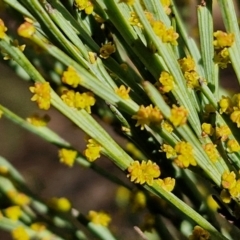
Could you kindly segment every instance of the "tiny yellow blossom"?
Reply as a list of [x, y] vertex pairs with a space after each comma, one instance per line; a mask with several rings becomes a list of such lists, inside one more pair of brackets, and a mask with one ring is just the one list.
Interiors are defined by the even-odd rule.
[[75, 5], [77, 9], [82, 10], [84, 10], [86, 14], [90, 15], [90, 13], [91, 15], [94, 9], [92, 2], [88, 0], [74, 0], [74, 5]]
[[238, 128], [240, 128], [240, 110], [235, 110], [231, 113], [230, 118], [232, 121], [232, 122], [236, 123]]
[[34, 23], [28, 22], [27, 21], [25, 22], [19, 26], [18, 30], [17, 30], [19, 35], [25, 38], [31, 38], [32, 36], [36, 31], [35, 26], [32, 24]]
[[54, 198], [50, 199], [48, 204], [50, 204], [48, 205], [57, 211], [63, 212], [67, 212], [71, 209], [71, 205], [70, 201], [66, 198], [62, 197], [63, 198]]
[[229, 34], [225, 32], [221, 31], [217, 31], [213, 34], [215, 38], [215, 40], [213, 42], [214, 48], [217, 49], [227, 47], [231, 47], [235, 40], [234, 34], [233, 33], [229, 33]]
[[228, 97], [222, 96], [222, 97], [218, 103], [219, 103], [220, 110], [219, 110], [221, 114], [224, 113], [228, 114], [232, 112], [233, 110], [233, 105], [232, 100]]
[[13, 239], [14, 240], [30, 240], [30, 238], [26, 230], [23, 226], [20, 226], [12, 230], [11, 234]]
[[201, 127], [202, 129], [202, 136], [206, 136], [209, 135], [207, 136], [212, 136], [214, 132], [214, 129], [211, 124], [207, 123], [203, 123]]
[[74, 163], [77, 156], [77, 151], [63, 148], [59, 150], [59, 154], [60, 162], [65, 164], [66, 165], [70, 167], [72, 167]]
[[193, 70], [194, 71], [188, 71], [184, 73], [184, 78], [185, 76], [186, 82], [188, 87], [194, 89], [192, 88], [196, 88], [200, 87], [199, 80], [200, 77], [197, 72]]
[[178, 61], [180, 65], [181, 69], [183, 73], [193, 71], [195, 70], [195, 63], [193, 58], [189, 56], [185, 57], [183, 59], [179, 59]]
[[129, 99], [130, 97], [129, 98], [130, 87], [127, 88], [123, 85], [122, 84], [119, 88], [115, 89], [115, 93], [119, 96], [124, 99]]
[[217, 146], [212, 143], [208, 143], [206, 144], [205, 144], [203, 148], [204, 148], [204, 150], [207, 154], [209, 158], [212, 162], [216, 162], [219, 157], [219, 154], [216, 148], [216, 147]]
[[174, 80], [172, 75], [165, 71], [162, 71], [160, 76], [159, 81], [162, 85], [159, 89], [161, 89], [159, 90], [165, 93], [170, 92], [174, 87]]
[[165, 190], [170, 192], [174, 189], [175, 185], [175, 179], [170, 177], [166, 177], [168, 178], [160, 179], [156, 179], [155, 182], [161, 187]]
[[240, 179], [238, 179], [235, 185], [230, 189], [229, 190], [230, 195], [234, 198], [238, 198], [239, 200], [240, 196]]
[[165, 120], [166, 121], [163, 121], [161, 125], [163, 129], [165, 129], [167, 132], [172, 133], [173, 132], [173, 128], [172, 124]]
[[210, 240], [211, 236], [210, 236], [209, 232], [199, 226], [195, 226], [193, 230], [192, 235], [189, 236], [189, 240]]
[[37, 232], [40, 232], [46, 229], [46, 227], [45, 223], [39, 222], [34, 222], [36, 223], [32, 223], [30, 226], [30, 228]]
[[7, 192], [7, 194], [8, 198], [12, 201], [11, 202], [17, 205], [22, 206], [26, 205], [30, 203], [30, 198], [26, 195], [23, 193], [15, 191], [11, 191]]
[[159, 177], [161, 172], [159, 166], [155, 163], [154, 163], [150, 160], [146, 161], [142, 161], [141, 163], [138, 161], [136, 161], [132, 162], [128, 168], [128, 170], [129, 174], [126, 176], [130, 178], [130, 181], [141, 184], [147, 183], [148, 185], [152, 185], [154, 179]]
[[213, 59], [216, 64], [218, 64], [218, 66], [222, 69], [227, 68], [227, 65], [231, 62], [229, 54], [228, 48], [224, 48], [214, 52], [214, 57]]
[[42, 117], [37, 114], [33, 114], [33, 115], [29, 117], [25, 120], [28, 120], [26, 121], [33, 125], [37, 127], [41, 127], [46, 126], [50, 119], [51, 118], [47, 115], [45, 115]]
[[74, 88], [75, 88], [80, 84], [81, 80], [81, 79], [76, 70], [71, 66], [69, 66], [67, 70], [68, 71], [64, 71], [62, 77], [62, 82], [71, 86]]
[[216, 212], [219, 207], [218, 203], [216, 202], [212, 196], [213, 195], [209, 195], [207, 198], [207, 201], [206, 202], [208, 206], [212, 211]]
[[75, 92], [72, 90], [64, 90], [62, 96], [61, 94], [61, 99], [62, 99], [64, 103], [70, 107], [74, 108], [75, 106]]
[[162, 114], [157, 107], [152, 108], [154, 107], [151, 105], [145, 107], [142, 105], [141, 105], [138, 111], [135, 115], [132, 116], [133, 119], [137, 119], [137, 124], [134, 126], [141, 126], [141, 130], [143, 130], [145, 125], [150, 125], [150, 123], [152, 123], [157, 124], [161, 122], [163, 118], [163, 116]]
[[7, 28], [4, 23], [2, 19], [0, 17], [0, 39], [3, 39], [5, 37], [5, 33], [7, 30]]
[[109, 42], [106, 44], [102, 45], [102, 47], [100, 49], [100, 57], [104, 59], [106, 59], [112, 54], [116, 51], [115, 45], [113, 44], [111, 43], [113, 42]]
[[171, 12], [171, 7], [170, 9], [171, 1], [172, 0], [160, 0], [164, 9], [165, 12], [168, 16]]
[[178, 154], [187, 155], [191, 154], [192, 156], [193, 149], [192, 145], [188, 142], [181, 141], [177, 143], [174, 148], [175, 150]]
[[234, 139], [231, 139], [227, 141], [227, 151], [231, 153], [233, 152], [237, 152], [240, 151], [240, 146], [238, 142]]
[[174, 159], [174, 163], [180, 168], [187, 168], [190, 166], [188, 165], [196, 166], [197, 164], [197, 163], [192, 154], [186, 155], [180, 154]]
[[175, 127], [180, 126], [185, 124], [187, 120], [188, 112], [183, 106], [178, 107], [175, 105], [174, 104], [172, 110], [171, 108], [171, 113], [170, 120]]
[[240, 109], [240, 94], [238, 93], [239, 94], [234, 94], [232, 98], [233, 106], [234, 104], [234, 109]]
[[20, 206], [13, 206], [6, 208], [4, 211], [5, 214], [7, 218], [8, 218], [15, 221], [19, 219], [21, 217], [22, 213]]
[[221, 181], [223, 188], [228, 189], [229, 189], [233, 188], [236, 184], [236, 176], [234, 172], [232, 171], [233, 172], [229, 172], [225, 171], [222, 175], [221, 180], [223, 181]]
[[101, 211], [99, 212], [93, 211], [89, 211], [88, 218], [92, 223], [100, 225], [107, 227], [111, 221], [111, 217], [106, 213]]
[[231, 130], [230, 129], [227, 125], [222, 125], [224, 126], [216, 127], [216, 136], [219, 140], [220, 137], [221, 141], [226, 141], [226, 140], [229, 136], [231, 134]]
[[231, 196], [229, 192], [230, 191], [228, 191], [225, 189], [223, 189], [220, 194], [220, 197], [223, 202], [227, 204], [231, 202]]
[[35, 84], [33, 88], [33, 86], [29, 88], [32, 93], [34, 93], [33, 98], [32, 96], [31, 101], [36, 101], [40, 109], [48, 110], [50, 108], [51, 98], [51, 91], [50, 84], [47, 82], [42, 83], [38, 82], [36, 83]]
[[89, 161], [92, 162], [96, 160], [98, 158], [100, 158], [101, 145], [95, 141], [96, 140], [90, 138], [89, 140], [88, 138], [87, 148], [84, 152], [84, 154]]
[[172, 146], [165, 144], [163, 144], [161, 148], [161, 152], [162, 151], [166, 153], [166, 158], [168, 159], [175, 158], [177, 156], [176, 151]]
[[142, 28], [143, 27], [140, 21], [140, 20], [135, 12], [131, 12], [130, 15], [129, 21], [130, 25], [140, 27], [138, 28]]

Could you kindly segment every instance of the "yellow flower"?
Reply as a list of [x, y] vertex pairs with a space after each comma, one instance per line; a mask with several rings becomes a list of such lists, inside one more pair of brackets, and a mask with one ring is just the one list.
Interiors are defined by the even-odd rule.
[[46, 229], [46, 227], [45, 223], [37, 222], [34, 223], [30, 225], [31, 229], [32, 229], [37, 232], [40, 232]]
[[240, 179], [238, 179], [235, 185], [230, 189], [229, 190], [230, 195], [234, 198], [238, 198], [239, 200], [240, 194]]
[[12, 201], [11, 202], [17, 205], [22, 206], [26, 205], [30, 203], [30, 198], [26, 195], [23, 193], [15, 191], [8, 191], [7, 194], [8, 198]]
[[182, 72], [185, 72], [183, 73], [193, 71], [195, 70], [195, 63], [192, 57], [188, 56], [186, 57], [182, 58], [184, 59], [179, 59], [178, 61], [180, 65]]
[[225, 141], [229, 136], [231, 134], [231, 130], [230, 129], [227, 125], [222, 125], [224, 126], [216, 127], [216, 136], [217, 138], [221, 138], [221, 141]]
[[25, 21], [27, 22], [25, 22], [19, 26], [18, 30], [17, 30], [19, 35], [25, 38], [29, 38], [33, 36], [32, 35], [36, 32], [36, 30], [33, 24], [34, 23], [29, 22]]
[[30, 240], [30, 238], [28, 234], [27, 233], [27, 232], [23, 226], [20, 226], [12, 230], [11, 234], [13, 239], [14, 240]]
[[235, 110], [231, 113], [230, 118], [232, 121], [232, 122], [236, 123], [238, 128], [240, 127], [240, 110]]
[[231, 196], [229, 192], [225, 189], [223, 189], [220, 194], [220, 197], [223, 202], [227, 204], [231, 202]]
[[62, 82], [71, 86], [74, 88], [75, 88], [80, 84], [81, 80], [81, 79], [76, 70], [71, 66], [69, 66], [67, 70], [68, 71], [64, 71], [62, 77]]
[[3, 39], [4, 38], [6, 34], [4, 33], [7, 31], [7, 27], [5, 27], [5, 25], [2, 19], [0, 17], [0, 39]]
[[233, 188], [236, 184], [236, 176], [234, 172], [232, 171], [233, 172], [229, 172], [225, 171], [222, 175], [221, 180], [223, 181], [221, 181], [223, 188], [228, 189], [229, 189]]
[[219, 67], [223, 69], [226, 68], [229, 63], [231, 63], [230, 57], [229, 54], [228, 48], [224, 48], [214, 52], [214, 58], [213, 58], [215, 63], [219, 65]]
[[180, 168], [186, 168], [190, 166], [188, 165], [196, 166], [197, 164], [196, 160], [194, 158], [191, 154], [187, 155], [180, 154], [174, 159], [174, 163]]
[[189, 240], [210, 240], [210, 236], [211, 237], [208, 231], [207, 231], [199, 226], [195, 226], [193, 230], [192, 235], [189, 236]]
[[213, 44], [216, 50], [217, 49], [227, 47], [231, 47], [235, 40], [234, 34], [233, 33], [229, 33], [229, 34], [225, 32], [221, 31], [218, 31], [214, 32], [215, 41], [214, 39]]
[[208, 143], [206, 144], [205, 144], [203, 148], [204, 148], [204, 150], [207, 154], [209, 158], [212, 162], [216, 162], [219, 157], [219, 154], [216, 148], [216, 147], [217, 146], [212, 143]]
[[207, 135], [212, 136], [214, 132], [214, 129], [211, 124], [207, 123], [203, 123], [201, 127], [202, 129], [202, 135], [205, 136]]
[[230, 139], [229, 141], [228, 139], [227, 146], [227, 151], [231, 153], [233, 152], [237, 152], [240, 151], [240, 146], [238, 142], [234, 139]]
[[178, 107], [175, 105], [174, 104], [172, 110], [171, 108], [171, 113], [170, 120], [175, 127], [180, 126], [185, 124], [187, 120], [188, 112], [183, 106]]
[[32, 101], [36, 101], [40, 109], [48, 110], [50, 108], [51, 98], [51, 91], [50, 84], [47, 82], [41, 83], [37, 82], [34, 87], [31, 87], [29, 88], [32, 93], [34, 93], [34, 95], [31, 99]]
[[172, 146], [165, 144], [163, 144], [161, 148], [162, 151], [166, 153], [166, 158], [168, 159], [175, 158], [177, 156], [176, 151]]
[[156, 183], [165, 190], [170, 192], [174, 189], [175, 185], [175, 179], [170, 177], [166, 177], [168, 178], [160, 179], [155, 180]]
[[131, 12], [130, 15], [129, 21], [130, 25], [136, 26], [142, 28], [143, 27], [138, 17], [135, 12]]
[[188, 87], [194, 89], [192, 88], [196, 88], [200, 87], [199, 82], [199, 78], [200, 78], [197, 72], [193, 70], [192, 71], [188, 71], [184, 73], [184, 78], [185, 76], [186, 82]]
[[100, 57], [104, 59], [106, 59], [112, 54], [116, 51], [115, 45], [113, 44], [111, 43], [113, 42], [109, 42], [106, 44], [102, 45], [102, 47], [100, 49]]
[[74, 5], [75, 5], [77, 9], [82, 10], [84, 10], [87, 15], [88, 13], [88, 15], [92, 13], [94, 8], [92, 2], [88, 0], [74, 0]]
[[171, 1], [172, 0], [160, 0], [164, 9], [165, 12], [168, 16], [171, 12], [171, 7], [170, 9]]
[[87, 149], [84, 152], [84, 154], [89, 161], [92, 162], [96, 160], [98, 158], [100, 158], [101, 145], [95, 141], [96, 140], [89, 138], [91, 139], [88, 139]]
[[43, 115], [45, 116], [41, 117], [37, 114], [32, 115], [31, 117], [29, 117], [25, 120], [28, 120], [26, 121], [33, 125], [37, 127], [41, 127], [46, 126], [50, 119], [51, 118], [47, 115]]
[[130, 97], [129, 98], [130, 87], [127, 88], [123, 85], [122, 84], [119, 88], [115, 89], [115, 93], [119, 96], [124, 99], [129, 99]]
[[141, 184], [147, 183], [148, 185], [152, 185], [154, 179], [159, 177], [161, 172], [159, 166], [155, 163], [154, 163], [150, 160], [146, 161], [142, 161], [141, 163], [138, 161], [136, 161], [132, 162], [128, 168], [128, 170], [129, 174], [126, 176], [130, 178], [130, 181]]
[[77, 151], [63, 148], [59, 150], [59, 154], [60, 162], [65, 164], [66, 165], [70, 167], [72, 167], [74, 163], [77, 156]]
[[70, 201], [66, 198], [62, 197], [63, 198], [54, 198], [50, 199], [48, 205], [49, 203], [49, 206], [58, 211], [63, 212], [67, 212], [71, 209], [71, 205]]
[[172, 133], [173, 129], [172, 123], [171, 125], [168, 121], [163, 121], [161, 125], [163, 129], [165, 129], [167, 132]]
[[160, 76], [159, 81], [162, 85], [160, 88], [160, 91], [163, 91], [165, 93], [170, 92], [174, 87], [174, 80], [172, 75], [165, 71], [162, 71]]
[[221, 114], [224, 113], [228, 114], [232, 112], [233, 110], [233, 105], [232, 100], [228, 97], [222, 96], [222, 97], [219, 102], [219, 104], [220, 110], [219, 110]]
[[106, 213], [101, 211], [99, 212], [93, 211], [89, 211], [88, 218], [92, 223], [100, 225], [107, 227], [111, 221], [111, 217], [107, 214]]
[[152, 108], [154, 107], [151, 105], [145, 107], [142, 105], [141, 105], [138, 111], [135, 115], [132, 116], [133, 119], [137, 119], [137, 124], [134, 126], [141, 126], [141, 130], [145, 129], [144, 128], [144, 125], [150, 125], [150, 123], [152, 123], [157, 124], [161, 122], [163, 118], [163, 116], [157, 107]]
[[21, 217], [22, 213], [20, 206], [13, 206], [6, 208], [4, 211], [5, 214], [7, 218], [8, 218], [15, 221], [19, 219]]

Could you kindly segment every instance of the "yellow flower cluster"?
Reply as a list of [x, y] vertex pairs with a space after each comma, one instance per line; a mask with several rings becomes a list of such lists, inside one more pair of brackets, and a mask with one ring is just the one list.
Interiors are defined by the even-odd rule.
[[7, 194], [8, 198], [12, 201], [11, 202], [17, 205], [22, 206], [29, 204], [31, 200], [30, 199], [28, 196], [23, 193], [15, 191], [11, 191], [7, 192]]
[[148, 126], [152, 123], [157, 124], [162, 122], [163, 116], [159, 109], [156, 107], [153, 108], [152, 104], [146, 107], [145, 107], [142, 105], [141, 105], [138, 111], [135, 115], [132, 116], [132, 119], [136, 119], [137, 120], [137, 124], [134, 126], [141, 126], [141, 130], [143, 130], [145, 125], [149, 125]]
[[214, 132], [214, 129], [211, 124], [207, 123], [203, 123], [201, 127], [202, 129], [202, 135], [203, 137], [208, 136], [212, 136]]
[[154, 179], [159, 177], [161, 172], [159, 166], [155, 163], [154, 163], [150, 160], [146, 161], [142, 161], [141, 163], [138, 161], [136, 161], [132, 162], [128, 168], [128, 170], [129, 174], [126, 176], [130, 178], [130, 181], [141, 184], [147, 183], [148, 185], [152, 185], [154, 180]]
[[222, 113], [230, 114], [230, 118], [232, 121], [232, 122], [236, 123], [238, 128], [240, 127], [240, 94], [238, 93], [239, 94], [234, 94], [232, 98], [223, 96], [222, 97], [219, 101], [218, 103], [220, 108], [219, 111], [222, 115]]
[[78, 109], [84, 109], [89, 113], [91, 113], [91, 106], [93, 106], [94, 105], [96, 100], [91, 92], [86, 92], [82, 93], [82, 94], [78, 92], [74, 92], [73, 90], [65, 90], [61, 96], [62, 100], [70, 107]]
[[192, 235], [189, 236], [189, 240], [210, 240], [211, 238], [211, 236], [208, 231], [207, 231], [199, 226], [195, 226], [193, 230]]
[[37, 114], [35, 114], [31, 116], [26, 119], [27, 121], [28, 122], [33, 125], [37, 127], [41, 127], [46, 126], [50, 119], [51, 118], [47, 115], [45, 115], [42, 117]]
[[57, 198], [53, 197], [55, 198], [50, 199], [48, 203], [48, 205], [57, 211], [63, 212], [67, 212], [71, 209], [71, 205], [70, 201], [66, 198]]
[[222, 176], [222, 187], [224, 188], [221, 192], [220, 196], [223, 202], [228, 203], [230, 203], [232, 197], [233, 198], [240, 199], [240, 179], [236, 180], [236, 174], [232, 171], [233, 172], [229, 172], [225, 171]]
[[229, 139], [227, 142], [227, 151], [230, 153], [236, 152], [240, 151], [240, 146], [238, 142], [234, 139]]
[[228, 48], [231, 47], [235, 40], [235, 38], [233, 33], [226, 34], [228, 33], [221, 31], [215, 31], [214, 34], [215, 40], [213, 41], [214, 49], [215, 47], [214, 59], [215, 63], [217, 63], [218, 64], [220, 68], [226, 68], [228, 63], [230, 63]]
[[214, 162], [216, 162], [219, 157], [219, 154], [216, 148], [216, 145], [212, 143], [208, 143], [204, 145], [203, 148], [206, 153], [211, 161]]
[[222, 125], [224, 126], [216, 127], [216, 136], [218, 140], [220, 137], [221, 141], [226, 141], [231, 133], [231, 132], [230, 128], [226, 125]]
[[116, 51], [115, 45], [113, 44], [111, 43], [113, 42], [109, 42], [106, 44], [102, 45], [102, 47], [100, 49], [100, 57], [104, 59], [106, 59], [112, 54]]
[[193, 148], [191, 144], [187, 142], [181, 141], [176, 144], [174, 148], [171, 146], [167, 144], [163, 144], [163, 145], [161, 148], [162, 151], [166, 153], [166, 158], [169, 159], [173, 159], [174, 163], [179, 167], [182, 168], [186, 168], [190, 166], [188, 165], [196, 166], [197, 164], [193, 154]]
[[88, 139], [87, 148], [84, 152], [84, 154], [89, 161], [92, 162], [96, 160], [98, 158], [100, 158], [101, 145], [93, 139], [89, 138], [91, 139]]
[[27, 21], [25, 22], [19, 26], [18, 30], [16, 31], [18, 31], [18, 35], [23, 37], [26, 38], [31, 38], [32, 36], [36, 31], [35, 27], [32, 22], [29, 22]]
[[30, 236], [28, 234], [26, 230], [23, 226], [18, 226], [17, 228], [13, 229], [11, 233], [13, 240], [30, 240]]
[[76, 88], [79, 84], [81, 82], [81, 78], [80, 77], [76, 71], [73, 67], [69, 66], [67, 70], [68, 71], [64, 71], [62, 77], [62, 82], [71, 86], [74, 88]]
[[161, 179], [160, 178], [156, 180], [156, 183], [165, 190], [170, 192], [174, 189], [175, 185], [175, 181], [176, 182], [174, 178], [169, 177], [165, 177], [167, 178]]
[[186, 80], [187, 86], [190, 88], [198, 88], [200, 86], [199, 83], [199, 79], [200, 77], [196, 71], [196, 68], [195, 63], [192, 57], [188, 56], [181, 59], [178, 60], [178, 61], [180, 65], [182, 71]]
[[170, 92], [174, 87], [174, 81], [173, 76], [169, 73], [165, 71], [162, 71], [160, 76], [159, 81], [161, 84], [161, 86], [159, 88], [160, 91], [164, 93]]
[[152, 27], [155, 34], [161, 39], [163, 43], [170, 43], [175, 46], [178, 44], [177, 42], [178, 36], [179, 38], [178, 32], [177, 34], [172, 26], [168, 28], [165, 26], [163, 22], [159, 21], [151, 20], [150, 23]]
[[74, 163], [77, 156], [77, 151], [63, 148], [59, 150], [59, 154], [60, 162], [65, 164], [66, 165], [70, 167], [72, 167]]
[[138, 17], [135, 12], [131, 12], [130, 15], [129, 21], [130, 25], [140, 27], [138, 28], [142, 28], [143, 27]]
[[35, 83], [34, 87], [32, 86], [29, 88], [32, 93], [34, 93], [33, 98], [32, 96], [31, 101], [36, 101], [40, 109], [48, 110], [50, 108], [51, 98], [51, 91], [50, 84], [47, 82], [42, 83], [36, 82], [38, 83]]
[[170, 4], [171, 6], [171, 0], [160, 0], [161, 3], [164, 8], [165, 13], [168, 15], [171, 13]]
[[92, 223], [100, 225], [107, 227], [108, 227], [108, 226], [111, 221], [111, 217], [106, 213], [102, 211], [98, 212], [94, 211], [89, 211], [88, 218]]
[[125, 100], [131, 98], [129, 97], [130, 87], [127, 88], [123, 85], [122, 84], [119, 88], [115, 89], [115, 93], [122, 98], [125, 99]]
[[33, 223], [30, 225], [31, 229], [37, 232], [40, 232], [46, 229], [46, 225], [44, 223], [40, 222], [37, 222]]
[[14, 221], [18, 220], [21, 217], [22, 213], [20, 206], [13, 206], [6, 208], [4, 211], [6, 217]]
[[188, 112], [183, 106], [178, 107], [175, 105], [174, 104], [172, 110], [171, 108], [171, 113], [170, 120], [175, 127], [177, 127], [185, 124], [187, 120]]
[[3, 39], [5, 37], [5, 33], [7, 30], [7, 28], [4, 23], [2, 19], [0, 19], [0, 39]]
[[94, 9], [94, 7], [91, 1], [87, 0], [74, 0], [74, 5], [75, 5], [77, 9], [82, 10], [84, 10], [86, 14], [90, 15], [90, 13], [91, 15]]

